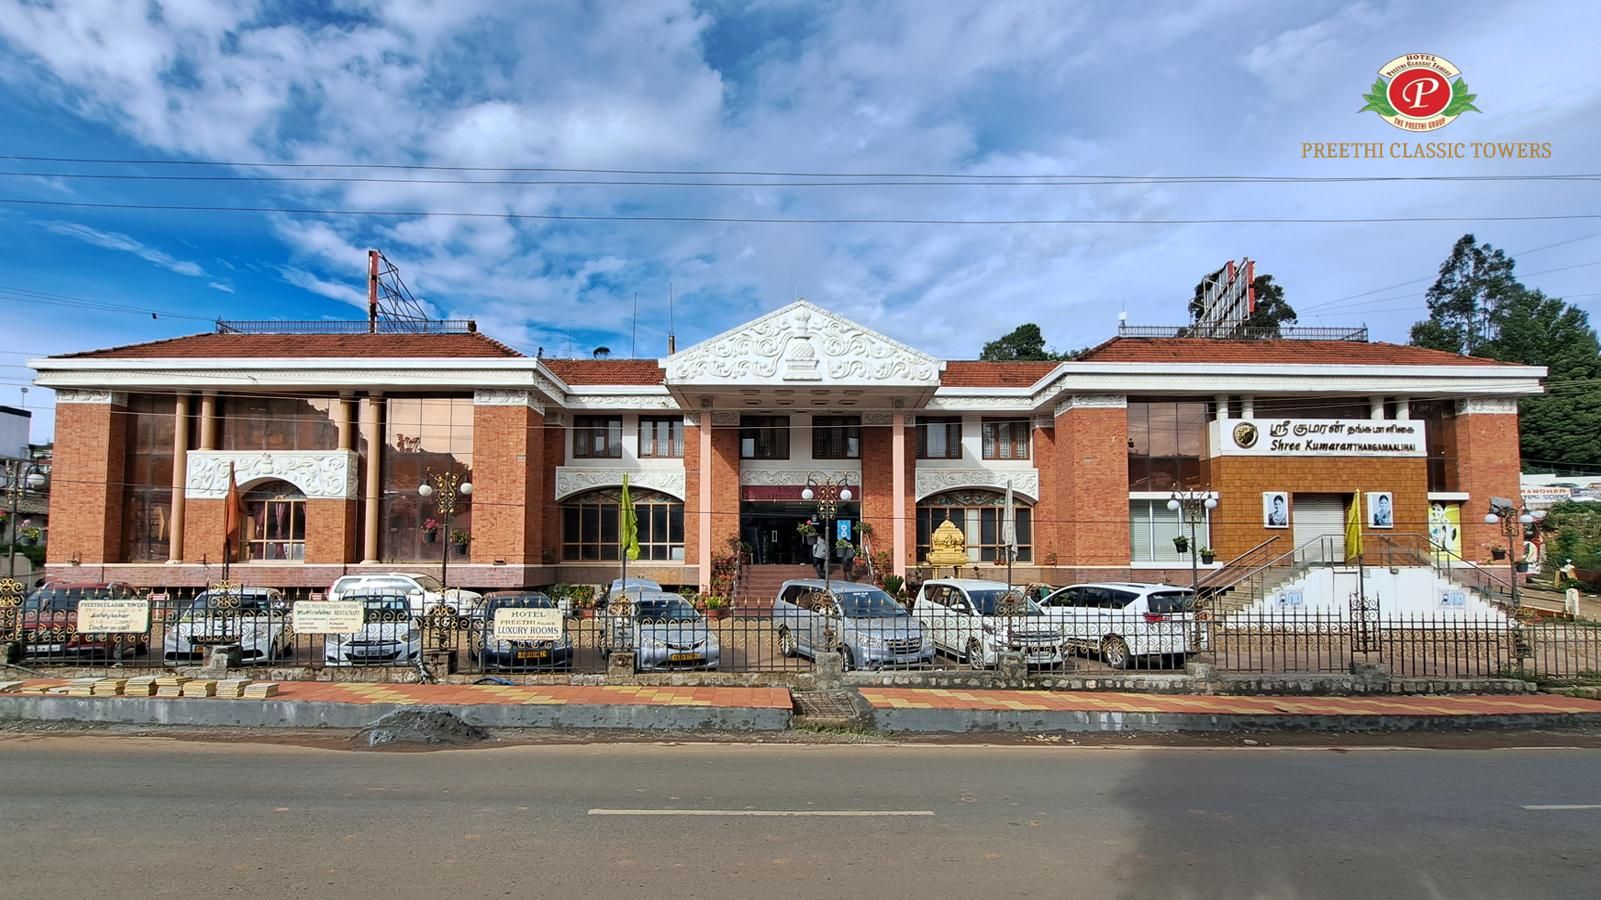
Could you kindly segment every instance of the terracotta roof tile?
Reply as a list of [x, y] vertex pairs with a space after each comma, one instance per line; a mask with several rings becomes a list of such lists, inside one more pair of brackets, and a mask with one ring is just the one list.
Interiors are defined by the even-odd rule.
[[541, 360], [549, 370], [569, 385], [615, 385], [626, 386], [659, 385], [664, 381], [664, 372], [655, 359], [547, 359]]
[[941, 385], [945, 387], [1029, 387], [1056, 369], [1061, 363], [1053, 361], [948, 361], [941, 377]]
[[162, 359], [167, 358], [504, 358], [523, 356], [515, 350], [478, 332], [435, 334], [262, 334], [204, 333], [112, 348], [67, 354], [56, 358]]
[[1296, 340], [1221, 340], [1198, 338], [1113, 338], [1085, 352], [1078, 360], [1086, 362], [1321, 364], [1358, 365], [1439, 365], [1492, 366], [1508, 364], [1493, 360], [1462, 356], [1448, 352], [1397, 344], [1341, 341]]

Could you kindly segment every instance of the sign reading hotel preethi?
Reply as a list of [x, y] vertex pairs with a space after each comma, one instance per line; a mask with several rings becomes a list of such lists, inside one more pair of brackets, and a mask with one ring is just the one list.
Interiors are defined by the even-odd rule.
[[1424, 423], [1419, 420], [1344, 420], [1264, 419], [1217, 421], [1211, 423], [1213, 455], [1234, 456], [1302, 457], [1307, 456], [1416, 457], [1426, 456]]

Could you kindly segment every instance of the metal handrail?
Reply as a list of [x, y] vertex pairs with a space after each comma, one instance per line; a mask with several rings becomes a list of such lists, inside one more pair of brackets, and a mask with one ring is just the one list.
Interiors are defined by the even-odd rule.
[[[1264, 586], [1272, 572], [1285, 570], [1292, 571], [1301, 568], [1309, 568], [1314, 565], [1334, 565], [1337, 561], [1333, 558], [1334, 539], [1342, 535], [1325, 533], [1249, 569], [1231, 584], [1231, 588], [1247, 584], [1252, 601], [1262, 599]], [[1315, 557], [1307, 550], [1315, 546], [1317, 550]], [[1215, 596], [1222, 591], [1213, 590], [1209, 596]]]
[[1239, 568], [1248, 564], [1247, 559], [1258, 555], [1265, 549], [1281, 539], [1276, 534], [1226, 562], [1222, 568], [1212, 571], [1198, 582], [1197, 590], [1219, 593], [1232, 587], [1238, 580], [1235, 576], [1240, 575]]
[[[1386, 549], [1386, 562], [1392, 554], [1408, 559], [1414, 564], [1428, 565], [1439, 575], [1452, 579], [1459, 572], [1471, 572], [1475, 581], [1479, 583], [1468, 586], [1488, 598], [1501, 603], [1503, 594], [1508, 604], [1515, 591], [1512, 583], [1484, 567], [1471, 562], [1449, 548], [1434, 541], [1429, 536], [1416, 533], [1398, 533], [1379, 536], [1381, 544]], [[1419, 542], [1428, 549], [1423, 551], [1414, 546], [1408, 546], [1401, 538]]]

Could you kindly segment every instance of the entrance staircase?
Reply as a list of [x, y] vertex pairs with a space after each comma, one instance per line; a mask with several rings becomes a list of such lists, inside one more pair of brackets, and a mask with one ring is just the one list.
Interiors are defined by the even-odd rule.
[[815, 569], [809, 565], [784, 565], [780, 564], [758, 565], [746, 565], [741, 572], [736, 595], [733, 599], [734, 608], [744, 613], [765, 613], [771, 611], [775, 595], [783, 582], [790, 579], [815, 577]]

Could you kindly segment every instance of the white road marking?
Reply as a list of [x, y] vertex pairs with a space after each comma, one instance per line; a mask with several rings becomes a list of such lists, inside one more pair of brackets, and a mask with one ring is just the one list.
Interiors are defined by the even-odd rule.
[[1601, 804], [1548, 804], [1546, 805], [1524, 805], [1520, 807], [1525, 810], [1538, 811], [1560, 811], [1583, 810], [1601, 810]]
[[932, 810], [753, 810], [749, 809], [735, 810], [697, 809], [611, 809], [598, 808], [587, 811], [589, 816], [683, 816], [706, 817], [928, 817], [936, 815]]

